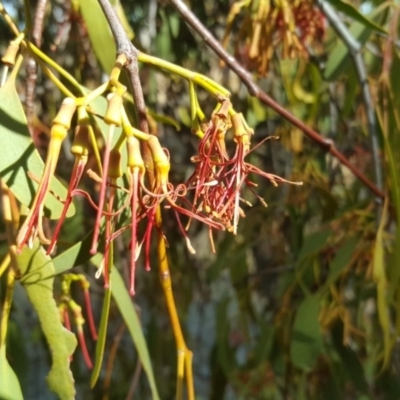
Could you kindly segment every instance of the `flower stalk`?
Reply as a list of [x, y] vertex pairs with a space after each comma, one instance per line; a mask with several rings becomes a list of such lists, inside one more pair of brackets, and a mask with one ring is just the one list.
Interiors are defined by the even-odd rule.
[[34, 238], [38, 236], [41, 242], [45, 244], [49, 244], [50, 240], [46, 238], [43, 229], [42, 221], [44, 209], [44, 203], [49, 190], [51, 180], [54, 174], [61, 148], [62, 143], [66, 136], [71, 123], [72, 116], [74, 115], [76, 107], [74, 99], [70, 98], [65, 98], [57, 115], [53, 122], [51, 130], [49, 148], [46, 160], [45, 167], [35, 198], [25, 221], [22, 225], [16, 239], [16, 243], [20, 251], [25, 244], [32, 246]]

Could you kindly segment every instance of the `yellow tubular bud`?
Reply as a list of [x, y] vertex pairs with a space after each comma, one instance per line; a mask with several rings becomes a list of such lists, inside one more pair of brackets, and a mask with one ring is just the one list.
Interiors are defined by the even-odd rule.
[[71, 149], [71, 153], [77, 156], [88, 156], [89, 130], [89, 116], [86, 110], [86, 106], [79, 106], [77, 110], [78, 124], [76, 128], [73, 143]]
[[116, 93], [122, 97], [126, 92], [127, 91], [127, 87], [123, 85], [118, 82], [118, 85], [116, 87]]
[[136, 167], [139, 168], [142, 173], [144, 172], [145, 167], [143, 159], [141, 153], [140, 148], [140, 144], [139, 140], [132, 136], [128, 136], [126, 141], [127, 143], [127, 149], [128, 159], [127, 166], [132, 169]]
[[5, 53], [1, 60], [5, 64], [10, 67], [15, 65], [16, 56], [17, 56], [19, 50], [20, 42], [18, 41], [11, 41], [8, 47], [7, 48]]
[[89, 116], [86, 109], [86, 106], [79, 106], [77, 110], [77, 114], [78, 122], [79, 125], [88, 125], [89, 123]]
[[108, 105], [104, 119], [105, 122], [110, 125], [121, 126], [121, 110], [123, 105], [123, 101], [122, 96], [118, 93], [110, 93], [107, 97]]
[[53, 121], [53, 125], [60, 125], [64, 127], [68, 130], [70, 127], [72, 118], [75, 112], [76, 108], [76, 104], [74, 99], [72, 98], [66, 97], [68, 98], [65, 98], [61, 105], [60, 109]]
[[75, 130], [75, 134], [73, 142], [71, 149], [71, 153], [77, 156], [84, 156], [88, 155], [88, 147], [89, 129], [88, 125], [78, 125]]
[[242, 114], [243, 113], [237, 113], [233, 115], [232, 114], [231, 119], [233, 127], [234, 141], [238, 141], [239, 137], [240, 139], [245, 146], [250, 146], [251, 136], [254, 132], [254, 130], [249, 127], [246, 122]]
[[156, 136], [152, 136], [147, 142], [153, 159], [154, 167], [156, 170], [157, 176], [159, 177], [161, 186], [168, 183], [168, 177], [170, 168], [170, 164], [168, 158], [163, 149], [157, 137]]
[[60, 140], [58, 141], [63, 141], [67, 135], [67, 131], [66, 127], [58, 124], [54, 124], [51, 128], [51, 132], [50, 133], [51, 139]]
[[227, 120], [228, 118], [229, 110], [231, 107], [232, 106], [230, 101], [229, 98], [225, 97], [222, 97], [218, 99], [220, 101], [220, 105], [214, 114], [224, 120]]
[[108, 172], [108, 177], [112, 179], [116, 179], [122, 176], [122, 172], [121, 165], [120, 160], [121, 162], [121, 155], [119, 151], [117, 150], [112, 150], [110, 153], [109, 165]]

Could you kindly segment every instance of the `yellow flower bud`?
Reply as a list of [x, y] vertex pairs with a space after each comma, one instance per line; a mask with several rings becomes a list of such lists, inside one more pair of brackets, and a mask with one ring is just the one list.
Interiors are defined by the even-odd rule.
[[139, 140], [132, 136], [128, 136], [126, 141], [127, 145], [128, 162], [127, 163], [128, 167], [133, 169], [133, 168], [137, 167], [143, 172], [145, 167], [144, 164], [140, 149], [140, 144]]
[[121, 126], [121, 110], [123, 105], [123, 101], [122, 96], [118, 93], [111, 93], [107, 96], [108, 104], [108, 105], [104, 119], [105, 122], [110, 125]]
[[122, 176], [122, 172], [121, 165], [120, 160], [121, 162], [121, 155], [119, 151], [117, 150], [112, 150], [110, 153], [109, 165], [108, 172], [108, 177], [114, 179], [116, 179]]
[[250, 148], [251, 140], [251, 136], [255, 131], [249, 127], [246, 122], [242, 114], [243, 113], [237, 113], [231, 116], [231, 120], [233, 128], [234, 140], [238, 143], [239, 139], [244, 146], [246, 153]]
[[19, 42], [15, 41], [11, 41], [8, 47], [7, 48], [5, 53], [1, 60], [5, 64], [10, 67], [15, 65], [16, 56], [17, 56], [19, 49]]
[[54, 124], [51, 128], [51, 133], [50, 131], [51, 139], [55, 139], [61, 141], [63, 141], [67, 135], [67, 131], [66, 127], [58, 124]]
[[88, 154], [88, 144], [89, 126], [87, 125], [78, 125], [75, 130], [75, 135], [71, 149], [71, 153], [75, 155], [76, 156], [84, 156]]
[[53, 125], [60, 125], [64, 127], [68, 130], [70, 127], [72, 118], [75, 112], [76, 108], [76, 104], [74, 99], [72, 98], [67, 98], [69, 97], [65, 98], [61, 105], [60, 109], [53, 121]]

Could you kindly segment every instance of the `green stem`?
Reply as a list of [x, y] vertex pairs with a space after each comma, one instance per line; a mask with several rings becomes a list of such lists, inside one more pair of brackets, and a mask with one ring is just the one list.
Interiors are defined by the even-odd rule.
[[84, 96], [85, 94], [80, 84], [77, 80], [58, 64], [44, 53], [31, 42], [26, 39], [24, 42], [29, 51], [33, 53], [36, 57], [42, 60], [47, 64], [53, 68], [62, 76], [67, 80]]
[[42, 69], [43, 71], [48, 77], [64, 95], [67, 97], [75, 98], [75, 96], [58, 78], [47, 66], [41, 59], [35, 56], [34, 58], [38, 63]]
[[20, 35], [20, 32], [16, 25], [5, 9], [1, 1], [0, 4], [0, 14], [2, 15], [6, 22], [9, 27], [15, 35], [16, 36]]
[[221, 95], [226, 96], [230, 96], [230, 92], [222, 86], [218, 84], [211, 79], [201, 74], [196, 73], [189, 70], [153, 56], [140, 52], [138, 54], [138, 61], [143, 63], [157, 67], [180, 76], [192, 82], [197, 84], [212, 94], [216, 96]]

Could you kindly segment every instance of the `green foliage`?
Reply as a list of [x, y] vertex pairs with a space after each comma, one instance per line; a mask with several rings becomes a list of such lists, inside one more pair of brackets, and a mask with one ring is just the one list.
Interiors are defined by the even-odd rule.
[[[255, 182], [240, 193], [240, 222], [236, 235], [212, 232], [217, 254], [212, 254], [208, 239], [210, 231], [193, 218], [188, 234], [197, 254], [190, 254], [181, 237], [187, 220], [179, 227], [171, 203], [163, 202], [163, 226], [154, 228], [152, 238], [161, 233], [167, 244], [174, 297], [188, 347], [194, 351], [193, 369], [197, 399], [397, 399], [399, 391], [400, 277], [400, 185], [399, 181], [400, 93], [398, 42], [398, 5], [393, 3], [329, 0], [359, 45], [368, 78], [361, 82], [346, 42], [335, 29], [311, 26], [310, 1], [271, 2], [270, 11], [260, 11], [259, 1], [233, 2], [223, 1], [191, 2], [199, 18], [251, 72], [263, 70], [265, 76], [253, 78], [284, 108], [320, 132], [359, 171], [374, 181], [370, 115], [377, 117], [377, 161], [383, 171], [383, 199], [377, 199], [334, 157], [304, 138], [302, 133], [256, 99], [248, 97], [234, 76], [205, 47], [172, 6], [159, 5], [155, 11], [149, 2], [114, 2], [136, 46], [177, 65], [142, 54], [141, 78], [151, 126], [168, 152], [163, 153], [171, 163], [170, 186], [186, 181], [200, 162], [195, 150], [216, 105], [215, 97], [231, 92], [230, 102], [254, 130], [252, 149], [245, 161], [290, 181], [302, 181], [304, 186], [268, 185], [258, 176], [249, 176]], [[101, 165], [110, 128], [104, 119], [108, 105], [106, 95], [122, 88], [113, 84], [86, 104], [92, 133], [87, 166], [99, 180], [82, 177], [54, 253], [50, 257], [36, 240], [16, 254], [14, 245], [18, 219], [7, 220], [7, 206], [0, 206], [5, 220], [0, 225], [2, 255], [13, 254], [10, 261], [0, 264], [1, 288], [18, 265], [20, 281], [36, 311], [46, 343], [49, 388], [62, 399], [74, 399], [75, 391], [86, 398], [124, 398], [133, 390], [135, 398], [172, 399], [179, 386], [176, 338], [169, 322], [170, 303], [165, 304], [162, 286], [168, 274], [162, 274], [154, 244], [142, 246], [137, 264], [136, 295], [131, 298], [126, 285], [131, 251], [131, 212], [127, 210], [131, 177], [127, 172], [127, 152], [121, 152], [122, 175], [106, 184], [108, 196], [115, 185], [115, 203], [124, 211], [114, 216], [108, 228], [106, 214], [100, 224], [99, 252], [92, 254], [93, 225], [96, 211], [88, 203], [88, 196], [98, 205]], [[35, 55], [41, 73], [37, 79], [34, 106], [40, 122], [32, 122], [22, 101], [27, 83], [24, 70], [16, 67], [0, 89], [0, 178], [18, 202], [16, 209], [31, 206], [45, 165], [37, 148], [48, 150], [48, 139], [29, 132], [45, 131], [59, 108], [60, 90], [70, 90], [82, 99], [101, 85], [114, 66], [117, 48], [97, 0], [73, 2], [73, 11], [62, 9], [68, 29], [59, 24], [57, 4], [48, 7], [42, 48], [54, 64], [25, 45], [22, 56]], [[97, 343], [88, 339], [88, 318], [85, 306], [83, 332], [95, 368], [89, 373], [76, 346], [77, 323], [69, 332], [57, 306], [65, 297], [59, 276], [71, 270], [85, 275], [90, 285], [94, 318], [99, 329]], [[34, 366], [28, 350], [26, 371], [18, 365], [13, 345], [0, 345], [0, 398], [21, 399], [31, 388], [25, 387]], [[74, 162], [68, 155], [73, 140], [68, 136], [45, 202], [45, 233], [51, 235], [68, 193], [62, 182], [69, 181]], [[6, 344], [23, 340], [14, 332], [33, 328], [15, 317], [21, 300], [16, 296], [11, 307]], [[232, 166], [239, 140], [229, 129], [225, 136], [228, 159], [212, 167]], [[95, 279], [96, 271], [104, 266], [104, 251], [112, 248], [110, 288], [103, 288], [103, 277]], [[123, 107], [134, 128], [137, 124], [130, 91], [124, 93]], [[141, 214], [139, 236], [144, 238], [150, 213]], [[110, 145], [122, 144], [123, 128], [116, 127]], [[70, 300], [85, 304], [79, 287], [72, 288]], [[367, 86], [374, 107], [369, 109], [361, 93]], [[311, 38], [297, 36], [307, 28], [321, 34]], [[286, 3], [286, 23], [279, 12], [269, 13]], [[216, 187], [218, 179], [205, 183], [205, 191]], [[254, 191], [268, 203], [267, 209], [252, 195]], [[143, 271], [147, 253], [153, 270]], [[370, 4], [371, 12], [366, 16], [358, 10]], [[119, 235], [103, 237], [110, 226]], [[206, 207], [199, 201], [195, 212], [205, 212]], [[187, 198], [192, 202], [194, 189], [187, 189]], [[257, 31], [273, 27], [259, 38]], [[280, 140], [265, 140], [268, 136], [280, 136]], [[251, 206], [241, 199], [256, 199]], [[0, 292], [0, 307], [7, 303]], [[119, 83], [129, 86], [123, 74]], [[228, 196], [214, 203], [227, 203]], [[270, 25], [262, 25], [266, 14]]]
[[18, 378], [9, 364], [6, 357], [6, 346], [2, 346], [0, 350], [0, 398], [10, 400], [23, 400], [23, 396], [19, 382]]
[[295, 319], [293, 324], [293, 328], [290, 351], [290, 356], [294, 366], [308, 372], [313, 369], [319, 356], [323, 353], [323, 339], [318, 319], [320, 310], [320, 298], [314, 295], [312, 296], [308, 296], [300, 305], [296, 313]]
[[[75, 391], [74, 382], [70, 368], [70, 357], [76, 348], [77, 342], [76, 337], [64, 327], [61, 321], [60, 314], [53, 296], [53, 288], [54, 278], [52, 277], [42, 280], [40, 278], [41, 274], [49, 276], [54, 275], [55, 270], [51, 258], [45, 254], [44, 250], [37, 240], [32, 249], [24, 248], [17, 258], [17, 264], [20, 270], [21, 276], [21, 281], [34, 308], [38, 315], [41, 326], [49, 347], [52, 359], [51, 368], [47, 378], [49, 388], [58, 395], [61, 400], [69, 400], [75, 398]], [[29, 273], [29, 278], [25, 276]]]
[[98, 58], [101, 65], [104, 71], [110, 71], [114, 65], [116, 52], [116, 47], [110, 30], [104, 28], [107, 24], [107, 20], [102, 12], [98, 1], [94, 0], [90, 0], [86, 1], [80, 1], [79, 4], [80, 12], [85, 22], [90, 40], [93, 47], [94, 52]]

